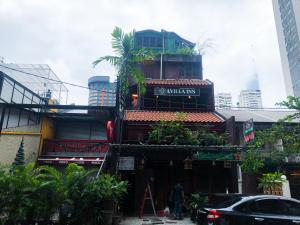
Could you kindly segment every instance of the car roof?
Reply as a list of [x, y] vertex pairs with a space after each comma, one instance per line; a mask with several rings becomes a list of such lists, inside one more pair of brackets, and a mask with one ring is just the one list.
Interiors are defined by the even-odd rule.
[[296, 199], [286, 197], [282, 196], [274, 195], [242, 195], [238, 196], [235, 196], [240, 198], [240, 200], [238, 200], [230, 205], [222, 207], [220, 208], [233, 208], [241, 204], [254, 200], [272, 199], [277, 199], [293, 201], [300, 203], [300, 201]]
[[246, 196], [241, 196], [242, 199], [248, 199], [246, 200], [255, 199], [277, 199], [290, 200], [300, 202], [300, 201], [296, 199], [283, 196], [275, 195], [244, 195]]

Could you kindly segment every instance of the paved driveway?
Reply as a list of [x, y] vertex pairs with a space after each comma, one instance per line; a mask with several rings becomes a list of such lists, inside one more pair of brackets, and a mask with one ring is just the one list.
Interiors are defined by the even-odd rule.
[[149, 218], [146, 220], [140, 219], [136, 217], [126, 217], [121, 223], [121, 225], [145, 225], [162, 224], [168, 224], [173, 225], [171, 224], [180, 225], [196, 225], [188, 218], [183, 219], [185, 220], [169, 220], [166, 218], [157, 218], [160, 220], [157, 220], [153, 218]]

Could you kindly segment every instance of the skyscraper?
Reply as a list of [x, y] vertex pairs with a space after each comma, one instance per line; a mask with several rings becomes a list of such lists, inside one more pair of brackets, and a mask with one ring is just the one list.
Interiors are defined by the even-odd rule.
[[115, 106], [116, 102], [116, 95], [115, 93], [116, 83], [110, 83], [110, 77], [108, 76], [94, 76], [90, 78], [89, 77], [88, 83], [89, 89], [90, 87], [89, 94], [89, 105], [96, 106]]
[[215, 100], [215, 104], [216, 108], [231, 108], [232, 104], [232, 97], [230, 93], [218, 93], [217, 95], [216, 93]]
[[300, 0], [273, 0], [273, 8], [276, 26], [280, 51], [281, 58], [286, 90], [287, 94], [293, 96], [300, 97]]
[[239, 107], [252, 108], [262, 108], [261, 90], [243, 90], [240, 92], [239, 99]]

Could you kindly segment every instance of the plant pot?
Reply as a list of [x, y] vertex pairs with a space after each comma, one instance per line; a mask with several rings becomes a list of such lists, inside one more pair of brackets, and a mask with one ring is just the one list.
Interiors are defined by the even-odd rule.
[[103, 225], [112, 225], [112, 219], [113, 211], [111, 210], [102, 210], [101, 213], [101, 218]]
[[196, 217], [197, 209], [192, 209], [190, 212], [190, 217], [191, 221], [195, 222], [196, 221]]
[[121, 222], [121, 215], [113, 215], [112, 220], [112, 225], [119, 225]]
[[106, 199], [102, 201], [102, 206], [103, 210], [110, 210], [115, 211], [116, 205], [115, 201], [111, 199]]

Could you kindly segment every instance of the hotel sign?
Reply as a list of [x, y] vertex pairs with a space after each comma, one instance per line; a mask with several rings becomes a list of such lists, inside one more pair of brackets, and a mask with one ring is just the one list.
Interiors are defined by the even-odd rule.
[[160, 96], [158, 95], [167, 96], [200, 96], [200, 89], [194, 88], [183, 88], [165, 87], [158, 87], [154, 88], [154, 95]]

